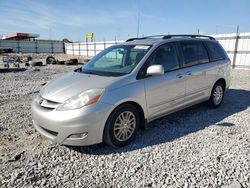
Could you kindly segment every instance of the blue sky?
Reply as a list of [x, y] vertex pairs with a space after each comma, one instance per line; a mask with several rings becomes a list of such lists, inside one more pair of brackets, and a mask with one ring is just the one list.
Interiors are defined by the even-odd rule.
[[40, 34], [41, 38], [48, 39], [51, 33], [52, 39], [60, 39], [67, 38], [71, 40], [75, 40], [84, 41], [84, 34], [88, 32], [93, 32], [95, 36], [96, 40], [112, 40], [116, 37], [118, 39], [125, 39], [129, 37], [135, 37], [137, 33], [137, 28], [138, 12], [140, 12], [140, 35], [168, 34], [196, 33], [198, 29], [204, 34], [226, 33], [231, 33], [235, 31], [238, 23], [240, 26], [240, 31], [245, 32], [250, 32], [250, 0], [212, 0], [208, 1], [202, 0], [127, 0], [123, 1], [115, 0], [55, 0], [0, 0], [0, 35], [4, 35], [13, 32], [24, 32]]

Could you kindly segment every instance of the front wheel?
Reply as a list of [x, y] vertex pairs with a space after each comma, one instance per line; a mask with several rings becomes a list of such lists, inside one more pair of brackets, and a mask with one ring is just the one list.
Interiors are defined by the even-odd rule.
[[134, 138], [139, 126], [139, 114], [136, 108], [132, 105], [128, 104], [125, 104], [120, 106], [112, 112], [106, 124], [104, 132], [104, 142], [109, 145], [116, 147], [121, 147], [129, 144]]
[[220, 82], [217, 82], [214, 86], [212, 90], [210, 98], [208, 102], [209, 106], [213, 107], [211, 108], [216, 108], [220, 106], [222, 104], [224, 97], [225, 86]]

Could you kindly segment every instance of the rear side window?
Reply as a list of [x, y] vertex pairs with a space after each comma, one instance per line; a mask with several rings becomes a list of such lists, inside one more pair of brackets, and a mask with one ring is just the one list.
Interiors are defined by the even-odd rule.
[[206, 63], [210, 61], [209, 60], [208, 54], [202, 42], [192, 41], [187, 41], [185, 42], [181, 42], [180, 44], [183, 52], [184, 60], [184, 65], [186, 66], [190, 66], [202, 63]]
[[223, 59], [227, 58], [226, 57], [225, 53], [220, 45], [216, 43], [212, 42], [206, 42], [207, 47], [210, 57], [211, 61], [215, 61]]

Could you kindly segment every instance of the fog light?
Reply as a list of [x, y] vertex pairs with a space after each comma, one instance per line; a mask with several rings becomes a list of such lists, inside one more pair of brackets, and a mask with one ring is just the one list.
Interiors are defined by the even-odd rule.
[[88, 132], [87, 134], [86, 132], [84, 133], [73, 134], [69, 136], [68, 135], [68, 139], [72, 139], [70, 140], [77, 139], [82, 139], [86, 137], [87, 137]]

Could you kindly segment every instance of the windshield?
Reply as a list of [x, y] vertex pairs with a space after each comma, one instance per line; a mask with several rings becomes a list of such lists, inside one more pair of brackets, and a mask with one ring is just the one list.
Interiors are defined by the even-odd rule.
[[130, 73], [136, 66], [148, 51], [150, 47], [151, 46], [145, 45], [117, 45], [108, 48], [104, 50], [97, 55], [93, 58], [87, 64], [82, 67], [80, 72], [84, 73], [95, 74], [106, 76], [121, 76]]

